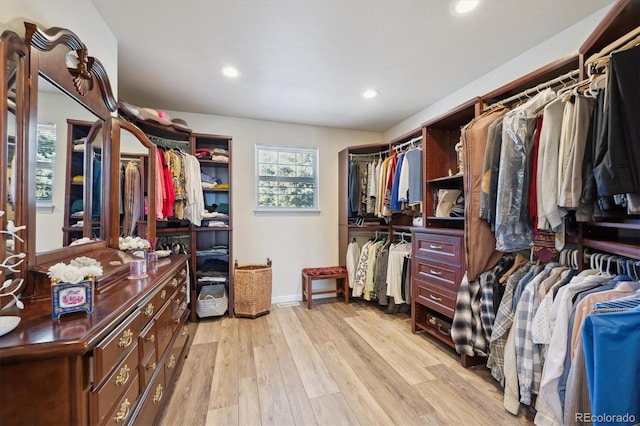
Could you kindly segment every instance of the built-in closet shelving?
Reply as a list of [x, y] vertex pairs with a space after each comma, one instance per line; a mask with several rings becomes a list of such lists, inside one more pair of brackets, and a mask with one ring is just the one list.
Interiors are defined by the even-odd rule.
[[[82, 226], [84, 206], [83, 202], [85, 194], [84, 169], [85, 153], [84, 149], [87, 136], [93, 123], [84, 121], [67, 119], [67, 153], [65, 187], [64, 222], [62, 230], [63, 234], [63, 245], [67, 246], [75, 240], [83, 237], [83, 226]], [[92, 228], [95, 232], [99, 232], [100, 224], [99, 217], [92, 216]]]
[[[423, 226], [413, 228], [412, 245], [412, 332], [422, 331], [453, 347], [451, 336], [451, 326], [455, 310], [457, 291], [466, 269], [463, 238], [465, 216], [454, 216], [435, 213], [441, 193], [446, 190], [460, 191], [460, 196], [464, 196], [464, 176], [459, 169], [459, 155], [456, 146], [460, 142], [461, 128], [472, 120], [480, 111], [479, 99], [475, 98], [422, 125], [424, 137], [423, 143], [424, 183], [424, 216]], [[470, 361], [464, 355], [461, 362], [466, 366]]]
[[[612, 214], [604, 215], [595, 219], [595, 221], [579, 224], [578, 241], [580, 248], [579, 253], [580, 265], [586, 264], [586, 253], [590, 251], [601, 251], [631, 258], [640, 259], [640, 215], [629, 215], [619, 211]], [[588, 59], [617, 40], [640, 26], [640, 0], [619, 0], [612, 7], [608, 13], [585, 41], [579, 49], [581, 77], [586, 78], [587, 72], [585, 65]]]
[[[191, 293], [191, 322], [199, 319], [195, 306], [200, 291], [204, 284], [198, 280], [213, 261], [223, 262], [226, 266], [222, 272], [225, 277], [224, 281], [211, 281], [206, 284], [225, 284], [228, 296], [228, 308], [226, 314], [232, 318], [234, 302], [232, 261], [231, 184], [231, 137], [218, 135], [197, 134], [177, 126], [168, 126], [148, 120], [141, 120], [132, 116], [125, 110], [121, 110], [124, 117], [142, 130], [148, 138], [160, 148], [178, 150], [195, 156], [201, 148], [210, 150], [219, 149], [227, 151], [227, 162], [218, 157], [211, 158], [199, 157], [198, 159], [202, 173], [220, 179], [220, 183], [227, 184], [219, 188], [203, 188], [203, 196], [206, 209], [213, 210], [212, 205], [218, 206], [218, 211], [224, 204], [228, 212], [228, 219], [222, 219], [226, 224], [222, 226], [206, 226], [211, 222], [221, 219], [204, 217], [201, 226], [196, 226], [187, 220], [170, 217], [165, 220], [156, 222], [156, 233], [159, 248], [169, 247], [175, 253], [190, 255], [190, 272], [192, 280]], [[222, 246], [227, 246], [226, 254], [203, 254], [204, 250]]]
[[[212, 282], [202, 281], [201, 275], [206, 275], [211, 268], [218, 269], [223, 268], [226, 281], [220, 281], [227, 286], [229, 306], [234, 307], [233, 275], [232, 270], [232, 215], [231, 176], [232, 140], [231, 136], [198, 134], [192, 134], [191, 139], [192, 154], [198, 156], [202, 174], [216, 179], [216, 184], [202, 188], [206, 210], [211, 213], [221, 213], [221, 217], [211, 217], [203, 218], [201, 226], [192, 226], [192, 246], [191, 250], [193, 270], [195, 280], [192, 289], [192, 300], [196, 300], [199, 293], [203, 286], [209, 284], [220, 284], [220, 282]], [[191, 309], [191, 320], [196, 321], [198, 317], [195, 309]], [[229, 309], [229, 315], [233, 316], [233, 310]]]

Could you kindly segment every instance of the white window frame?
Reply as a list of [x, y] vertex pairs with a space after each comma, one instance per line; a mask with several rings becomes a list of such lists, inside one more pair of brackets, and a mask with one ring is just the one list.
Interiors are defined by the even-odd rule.
[[[46, 200], [36, 199], [36, 208], [39, 213], [52, 213], [53, 211], [54, 185], [55, 181], [56, 149], [53, 152], [53, 157], [51, 162], [43, 161], [37, 158], [36, 167], [36, 180], [38, 171], [43, 169], [51, 171], [51, 200]], [[41, 133], [41, 128], [46, 128], [45, 131], [53, 134], [54, 141], [57, 145], [57, 125], [54, 123], [37, 123], [37, 135]], [[37, 151], [36, 155], [38, 156], [39, 152], [39, 144], [37, 144]]]
[[[256, 144], [254, 161], [255, 167], [255, 197], [254, 204], [256, 212], [320, 212], [319, 201], [319, 152], [318, 148], [299, 148], [276, 146], [260, 145]], [[314, 184], [313, 206], [307, 207], [296, 207], [262, 206], [259, 204], [260, 184], [266, 180], [279, 182], [283, 181], [294, 182], [300, 182], [306, 180], [310, 181]], [[290, 178], [278, 176], [265, 176], [261, 177], [259, 173], [260, 165], [260, 152], [268, 151], [276, 153], [300, 153], [313, 155], [313, 175], [310, 179], [300, 178]], [[277, 161], [273, 163], [277, 168], [278, 163]]]

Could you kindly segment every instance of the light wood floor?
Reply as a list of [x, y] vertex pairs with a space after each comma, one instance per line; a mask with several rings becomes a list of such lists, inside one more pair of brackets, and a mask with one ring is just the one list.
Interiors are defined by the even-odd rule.
[[223, 318], [199, 322], [189, 354], [161, 422], [162, 425], [393, 425], [440, 424], [463, 425], [515, 425], [532, 424], [527, 418], [510, 416], [502, 407], [502, 392], [484, 366], [463, 369], [454, 351], [425, 335], [410, 333], [410, 317], [402, 314], [388, 315], [370, 303], [358, 301], [346, 305], [333, 299], [324, 299], [310, 310], [302, 306], [273, 308], [270, 314], [255, 319]]

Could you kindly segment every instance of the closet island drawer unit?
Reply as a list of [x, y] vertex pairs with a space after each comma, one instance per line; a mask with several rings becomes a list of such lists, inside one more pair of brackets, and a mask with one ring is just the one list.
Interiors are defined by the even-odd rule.
[[[21, 383], [10, 392], [0, 392], [0, 424], [118, 424], [152, 424], [168, 399], [188, 351], [191, 341], [187, 320], [189, 313], [186, 297], [189, 287], [185, 255], [176, 255], [160, 260], [156, 266], [148, 268], [148, 277], [141, 279], [127, 279], [129, 265], [109, 266], [122, 258], [122, 252], [104, 247], [84, 255], [97, 259], [103, 266], [108, 284], [96, 284], [93, 312], [63, 315], [58, 321], [51, 318], [51, 300], [23, 298], [25, 307], [21, 314], [22, 320], [15, 331], [0, 337], [0, 373], [4, 383]], [[33, 274], [42, 274], [41, 270], [34, 270]], [[70, 259], [56, 259], [68, 263]], [[42, 265], [43, 272], [50, 265]]]
[[450, 337], [450, 329], [454, 314], [458, 289], [464, 273], [465, 263], [463, 245], [463, 231], [458, 229], [435, 228], [413, 229], [412, 242], [413, 242], [412, 283], [412, 329], [414, 333], [420, 330], [424, 331], [453, 347], [453, 342]]

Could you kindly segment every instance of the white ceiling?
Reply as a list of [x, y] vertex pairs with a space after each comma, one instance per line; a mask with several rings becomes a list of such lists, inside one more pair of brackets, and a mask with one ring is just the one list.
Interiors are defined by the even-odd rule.
[[[450, 12], [451, 0], [91, 0], [119, 42], [119, 97], [137, 105], [161, 109], [380, 132], [387, 129], [609, 4], [613, 0], [482, 0], [479, 8], [468, 16], [455, 16]], [[240, 68], [241, 77], [232, 81], [223, 77], [218, 69], [227, 63]], [[362, 99], [360, 93], [367, 88], [377, 88], [381, 94], [375, 99]]]

